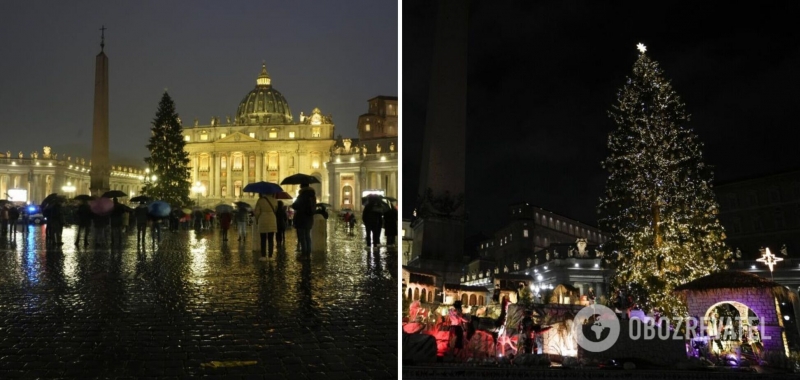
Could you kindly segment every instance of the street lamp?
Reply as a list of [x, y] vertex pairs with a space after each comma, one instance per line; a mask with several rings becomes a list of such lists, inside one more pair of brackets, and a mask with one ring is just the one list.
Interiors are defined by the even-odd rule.
[[200, 195], [206, 191], [206, 190], [205, 186], [200, 182], [198, 180], [192, 188], [192, 190], [196, 195], [197, 193], [197, 204], [199, 207], [200, 203]]
[[63, 186], [62, 187], [62, 191], [69, 194], [69, 195], [73, 195], [71, 193], [75, 192], [76, 191], [76, 187], [69, 182], [67, 182], [67, 184]]
[[543, 275], [539, 274], [535, 276], [536, 283], [531, 285], [530, 289], [537, 299], [541, 297], [540, 292], [546, 290], [552, 290], [553, 288], [552, 284], [543, 284]]

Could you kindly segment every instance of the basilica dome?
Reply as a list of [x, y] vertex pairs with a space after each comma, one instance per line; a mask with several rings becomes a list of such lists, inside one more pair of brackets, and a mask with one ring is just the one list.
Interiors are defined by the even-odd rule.
[[238, 123], [243, 125], [258, 124], [288, 124], [292, 123], [292, 115], [288, 103], [281, 93], [272, 87], [270, 77], [267, 71], [264, 63], [260, 74], [257, 79], [257, 84], [255, 88], [246, 95], [239, 105], [237, 111], [237, 119]]

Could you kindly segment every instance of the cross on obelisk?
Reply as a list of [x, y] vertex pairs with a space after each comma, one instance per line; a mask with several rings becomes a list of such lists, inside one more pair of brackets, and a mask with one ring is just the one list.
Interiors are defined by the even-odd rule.
[[107, 28], [106, 29], [104, 25], [102, 25], [100, 29], [101, 31], [101, 52], [103, 51], [104, 47], [104, 32]]

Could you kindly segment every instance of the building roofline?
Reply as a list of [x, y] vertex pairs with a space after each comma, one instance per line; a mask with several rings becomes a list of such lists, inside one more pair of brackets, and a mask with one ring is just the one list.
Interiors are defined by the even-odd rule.
[[392, 100], [398, 100], [398, 97], [396, 96], [389, 96], [383, 95], [379, 95], [367, 100], [370, 101], [375, 99]]
[[776, 177], [794, 173], [800, 174], [800, 167], [795, 167], [795, 168], [778, 171], [773, 172], [764, 174], [755, 174], [727, 180], [723, 181], [719, 181], [713, 184], [714, 188], [724, 187], [727, 186], [747, 183], [748, 182], [766, 179], [772, 177]]

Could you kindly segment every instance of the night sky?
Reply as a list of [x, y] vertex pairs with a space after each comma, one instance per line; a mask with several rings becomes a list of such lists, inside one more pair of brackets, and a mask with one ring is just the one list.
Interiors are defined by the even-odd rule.
[[105, 47], [110, 69], [110, 143], [112, 163], [132, 163], [143, 167], [149, 130], [164, 88], [168, 88], [185, 126], [197, 118], [206, 126], [214, 115], [224, 122], [226, 115], [233, 115], [243, 97], [253, 88], [264, 60], [274, 87], [286, 97], [296, 121], [301, 110], [307, 114], [318, 106], [324, 114], [332, 114], [337, 134], [357, 138], [357, 117], [367, 111], [367, 100], [378, 95], [398, 95], [398, 10], [396, 1], [171, 1], [94, 2], [28, 1], [0, 2], [0, 50], [4, 59], [0, 60], [0, 151], [24, 152], [25, 156], [47, 144], [53, 147], [53, 152], [89, 158], [91, 150], [95, 59], [100, 50], [100, 26], [106, 24]]
[[[796, 111], [800, 98], [800, 32], [796, 26], [800, 2], [777, 2], [772, 6], [759, 3], [665, 2], [548, 1], [544, 2], [471, 2], [470, 18], [468, 95], [466, 204], [469, 215], [468, 234], [491, 234], [507, 222], [506, 205], [522, 200], [592, 225], [598, 225], [596, 208], [608, 174], [599, 164], [607, 154], [607, 136], [615, 126], [607, 114], [637, 57], [636, 43], [645, 43], [649, 56], [658, 62], [692, 116], [689, 124], [704, 143], [705, 163], [713, 165], [717, 182], [800, 167]], [[428, 95], [436, 7], [427, 1], [403, 2], [403, 193], [406, 200], [418, 193], [420, 158]], [[412, 207], [405, 207], [403, 216], [408, 217]]]

